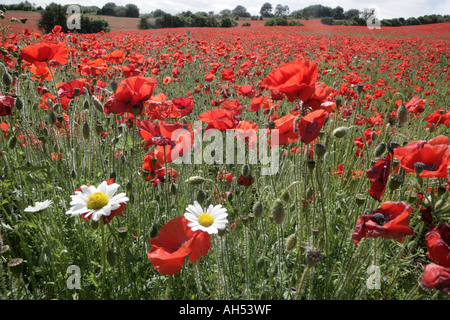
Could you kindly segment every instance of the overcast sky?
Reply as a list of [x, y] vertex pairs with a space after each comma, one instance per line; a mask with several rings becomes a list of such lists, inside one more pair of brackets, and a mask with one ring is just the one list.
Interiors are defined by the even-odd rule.
[[[130, 3], [137, 5], [140, 9], [140, 13], [148, 13], [156, 9], [161, 9], [169, 13], [174, 14], [189, 10], [193, 12], [203, 11], [206, 12], [213, 11], [217, 13], [224, 9], [233, 9], [238, 5], [242, 5], [247, 8], [247, 11], [253, 15], [259, 15], [260, 8], [266, 2], [270, 2], [274, 8], [277, 4], [288, 5], [291, 12], [295, 10], [301, 9], [309, 5], [320, 4], [331, 7], [342, 6], [344, 10], [353, 9], [377, 8], [377, 18], [386, 19], [401, 17], [407, 18], [433, 14], [450, 14], [450, 0], [370, 0], [366, 1], [360, 0], [279, 0], [272, 1], [258, 0], [221, 0], [217, 1], [205, 0], [166, 0], [162, 1], [150, 0], [99, 0], [95, 1], [89, 0], [28, 0], [29, 2], [44, 6], [53, 2], [63, 4], [77, 4], [89, 6], [94, 5], [101, 7], [108, 2], [113, 2], [119, 5], [124, 5]], [[19, 3], [26, 0], [0, 0], [4, 4]]]

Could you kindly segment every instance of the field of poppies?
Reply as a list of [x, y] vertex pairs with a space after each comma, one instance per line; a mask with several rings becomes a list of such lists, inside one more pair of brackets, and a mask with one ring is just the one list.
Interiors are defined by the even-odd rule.
[[303, 21], [303, 27], [263, 27], [263, 21], [251, 21], [251, 27], [136, 30], [87, 35], [61, 33], [57, 26], [49, 35], [19, 28], [19, 20], [10, 28], [3, 28], [0, 61], [0, 298], [6, 300], [50, 299], [243, 300], [380, 300], [446, 300], [450, 291], [450, 39], [448, 23], [372, 30], [364, 27], [326, 26], [317, 21]]

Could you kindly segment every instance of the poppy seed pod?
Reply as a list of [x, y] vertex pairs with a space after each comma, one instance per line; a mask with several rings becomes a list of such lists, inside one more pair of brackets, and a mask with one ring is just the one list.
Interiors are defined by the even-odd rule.
[[386, 150], [386, 144], [384, 143], [379, 144], [375, 149], [374, 154], [375, 157], [381, 157]]
[[349, 133], [349, 128], [344, 126], [341, 127], [339, 127], [333, 130], [332, 135], [337, 138], [342, 138]]
[[397, 189], [403, 184], [404, 180], [403, 176], [398, 174], [393, 174], [390, 176], [389, 185], [390, 190], [395, 190]]
[[86, 110], [88, 110], [90, 108], [90, 104], [88, 100], [85, 100], [83, 104], [83, 108]]
[[121, 240], [124, 240], [126, 237], [128, 230], [126, 227], [121, 227], [117, 229], [118, 235]]
[[315, 248], [309, 247], [308, 246], [306, 253], [306, 262], [308, 267], [311, 268], [315, 266], [322, 258], [323, 257], [321, 251]]
[[313, 160], [308, 160], [307, 163], [307, 167], [312, 171], [315, 167], [316, 162]]
[[285, 212], [284, 207], [282, 200], [278, 199], [276, 199], [273, 204], [271, 210], [271, 215], [274, 220], [276, 224], [281, 224], [284, 220], [285, 216]]
[[315, 144], [315, 154], [320, 158], [321, 158], [325, 155], [326, 151], [326, 146], [323, 144]]
[[297, 236], [294, 234], [293, 234], [289, 236], [286, 241], [286, 250], [288, 251], [292, 251], [290, 250], [294, 249], [297, 244]]
[[177, 184], [173, 183], [170, 185], [170, 190], [171, 194], [176, 194], [177, 192], [177, 188], [178, 190]]
[[388, 143], [387, 148], [389, 153], [393, 153], [395, 148], [400, 147], [400, 144], [396, 141], [392, 141]]
[[356, 199], [357, 206], [358, 204], [359, 206], [363, 204], [364, 204], [364, 201], [365, 203], [367, 197], [366, 196], [366, 195], [359, 193], [355, 195]]
[[203, 183], [205, 181], [203, 177], [199, 176], [192, 176], [188, 178], [185, 182], [192, 185], [199, 185]]
[[249, 176], [250, 172], [250, 166], [248, 164], [244, 164], [242, 168], [242, 171], [241, 172], [244, 178], [247, 178]]
[[261, 202], [260, 201], [256, 201], [252, 208], [252, 212], [256, 218], [259, 218], [262, 214], [263, 210], [263, 206]]
[[424, 163], [420, 162], [416, 162], [415, 164], [414, 162], [414, 169], [416, 174], [419, 175], [421, 174], [419, 173], [422, 173], [426, 166]]
[[23, 264], [24, 260], [21, 258], [15, 258], [11, 260], [7, 264], [9, 268], [14, 275], [18, 276], [22, 273], [23, 269]]
[[289, 202], [291, 198], [289, 192], [285, 192], [282, 197], [282, 200], [286, 203], [288, 203]]
[[111, 83], [111, 87], [114, 92], [117, 90], [118, 84], [114, 79]]

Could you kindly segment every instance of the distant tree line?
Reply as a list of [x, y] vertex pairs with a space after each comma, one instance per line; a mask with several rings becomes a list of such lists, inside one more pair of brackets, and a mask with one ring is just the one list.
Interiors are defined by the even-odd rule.
[[112, 2], [107, 2], [102, 8], [98, 10], [97, 14], [100, 15], [110, 16], [123, 17], [129, 17], [138, 18], [140, 15], [140, 11], [138, 7], [134, 4], [127, 4], [124, 6], [119, 6]]
[[7, 11], [38, 11], [42, 10], [42, 7], [41, 6], [37, 6], [27, 1], [23, 2], [21, 2], [17, 4], [1, 4], [0, 6], [0, 10]]
[[238, 25], [237, 21], [233, 18], [228, 16], [220, 18], [211, 13], [200, 12], [194, 13], [190, 11], [186, 11], [179, 14], [173, 15], [170, 14], [158, 9], [149, 14], [141, 15], [138, 27], [140, 29], [175, 28], [182, 27], [233, 27]]
[[[422, 25], [431, 24], [437, 23], [450, 22], [450, 15], [426, 15], [415, 18], [416, 17], [411, 17], [406, 19], [404, 18], [382, 19], [380, 22], [380, 26], [390, 26], [394, 27], [401, 26]], [[365, 13], [361, 13], [358, 17], [354, 17], [350, 20], [336, 20], [331, 17], [327, 17], [321, 18], [321, 23], [328, 25], [337, 25], [360, 26], [366, 26], [370, 15]]]

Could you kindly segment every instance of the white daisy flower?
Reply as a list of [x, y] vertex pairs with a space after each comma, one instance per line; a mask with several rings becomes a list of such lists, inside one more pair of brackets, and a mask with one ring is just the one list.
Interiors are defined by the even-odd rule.
[[84, 214], [85, 219], [91, 217], [93, 221], [98, 221], [103, 216], [110, 216], [111, 212], [118, 209], [122, 203], [125, 203], [129, 200], [125, 193], [121, 193], [114, 195], [119, 187], [118, 183], [107, 184], [107, 181], [103, 181], [98, 187], [84, 185], [80, 187], [80, 191], [75, 191], [75, 195], [71, 196], [72, 201], [70, 202], [71, 208], [65, 213], [72, 216]]
[[188, 225], [191, 229], [193, 231], [201, 230], [210, 234], [216, 234], [220, 230], [224, 229], [228, 222], [227, 218], [228, 214], [226, 208], [222, 208], [222, 205], [215, 205], [217, 206], [210, 205], [205, 211], [202, 207], [196, 200], [193, 205], [189, 205], [186, 209], [184, 216], [189, 221]]
[[36, 202], [34, 206], [29, 206], [23, 210], [25, 211], [23, 212], [38, 212], [43, 210], [47, 208], [53, 204], [53, 201], [51, 200], [46, 200], [43, 202]]

